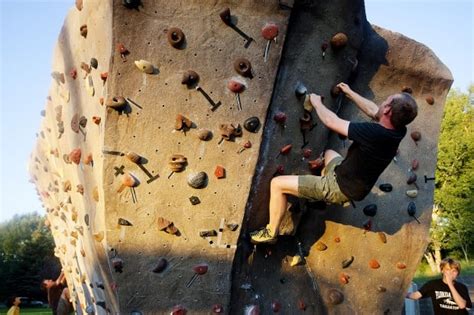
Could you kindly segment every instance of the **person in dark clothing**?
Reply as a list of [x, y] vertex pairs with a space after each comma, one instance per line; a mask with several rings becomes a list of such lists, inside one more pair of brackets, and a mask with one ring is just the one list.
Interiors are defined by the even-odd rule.
[[445, 258], [440, 264], [440, 268], [442, 275], [442, 279], [431, 280], [424, 284], [418, 291], [406, 294], [406, 298], [417, 300], [421, 298], [431, 298], [435, 315], [468, 315], [468, 309], [472, 308], [472, 304], [467, 287], [463, 284], [456, 281], [461, 271], [461, 266], [459, 262], [449, 258]]
[[47, 292], [48, 301], [49, 305], [52, 309], [53, 315], [58, 315], [57, 311], [59, 302], [61, 298], [63, 290], [65, 287], [65, 277], [63, 271], [56, 280], [48, 279], [43, 280], [41, 284], [41, 288]]
[[321, 176], [307, 175], [299, 175], [279, 176], [272, 179], [270, 187], [270, 196], [269, 209], [270, 215], [269, 224], [258, 230], [250, 233], [252, 243], [276, 243], [280, 224], [287, 207], [287, 194], [315, 201], [324, 201], [331, 204], [343, 204], [353, 200], [358, 201], [363, 200], [370, 191], [379, 177], [395, 156], [400, 142], [405, 136], [407, 131], [406, 126], [414, 120], [417, 115], [417, 104], [410, 94], [402, 93], [391, 95], [379, 106], [355, 92], [345, 83], [340, 83], [337, 87], [366, 114], [377, 122], [356, 123], [341, 119], [334, 113], [325, 107], [320, 96], [315, 94], [310, 94], [310, 100], [323, 124], [333, 131], [353, 141], [345, 158], [333, 150], [325, 150], [324, 155], [325, 166]]

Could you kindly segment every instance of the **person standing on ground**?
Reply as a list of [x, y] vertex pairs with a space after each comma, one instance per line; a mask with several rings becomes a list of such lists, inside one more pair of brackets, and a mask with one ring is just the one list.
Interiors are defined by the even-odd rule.
[[418, 291], [406, 294], [406, 298], [417, 300], [424, 298], [431, 298], [435, 315], [468, 315], [468, 309], [472, 308], [472, 304], [467, 287], [463, 284], [456, 281], [461, 271], [461, 266], [459, 262], [450, 258], [446, 258], [441, 261], [440, 268], [443, 278], [429, 281], [422, 286]]
[[406, 134], [406, 126], [414, 120], [417, 115], [417, 104], [409, 93], [400, 93], [389, 96], [380, 106], [354, 92], [345, 82], [337, 85], [345, 95], [357, 105], [359, 109], [375, 121], [359, 123], [348, 121], [340, 118], [322, 103], [321, 95], [310, 94], [310, 101], [322, 123], [331, 130], [353, 141], [345, 158], [333, 150], [325, 150], [324, 155], [325, 167], [322, 172], [323, 176], [305, 175], [299, 175], [279, 176], [272, 179], [270, 187], [269, 217], [269, 224], [258, 230], [250, 233], [252, 243], [257, 244], [263, 243], [272, 244], [276, 242], [280, 224], [287, 207], [287, 194], [315, 201], [324, 201], [331, 204], [343, 204], [353, 200], [360, 201], [369, 193], [380, 175], [395, 157], [399, 144]]
[[20, 315], [20, 310], [19, 305], [21, 304], [21, 300], [20, 297], [16, 296], [12, 296], [14, 297], [10, 297], [7, 304], [7, 307], [10, 307], [7, 313], [7, 315]]

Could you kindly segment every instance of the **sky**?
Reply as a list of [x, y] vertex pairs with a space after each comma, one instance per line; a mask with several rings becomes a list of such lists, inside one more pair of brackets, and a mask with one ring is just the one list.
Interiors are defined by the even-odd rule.
[[[0, 0], [0, 154], [0, 223], [10, 219], [13, 215], [34, 212], [44, 213], [33, 185], [28, 182], [29, 178], [27, 167], [30, 153], [35, 143], [41, 120], [40, 112], [44, 108], [51, 80], [51, 70], [53, 49], [68, 10], [74, 7], [74, 0]], [[400, 33], [426, 45], [448, 66], [454, 77], [453, 87], [467, 93], [468, 86], [473, 83], [474, 65], [473, 37], [474, 23], [474, 0], [365, 0], [368, 21], [384, 28]]]

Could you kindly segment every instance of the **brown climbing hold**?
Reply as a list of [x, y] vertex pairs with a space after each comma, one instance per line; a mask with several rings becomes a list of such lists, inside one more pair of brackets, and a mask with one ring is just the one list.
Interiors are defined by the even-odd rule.
[[167, 39], [171, 46], [175, 48], [181, 48], [183, 44], [185, 39], [185, 35], [181, 29], [176, 27], [173, 27], [167, 30]]
[[118, 218], [118, 225], [125, 226], [133, 226], [133, 224], [129, 221], [125, 219], [121, 218]]
[[272, 310], [274, 313], [278, 313], [280, 311], [282, 306], [280, 302], [275, 300], [273, 302], [272, 300], [271, 306]]
[[217, 165], [215, 170], [214, 174], [218, 179], [225, 178], [225, 168], [220, 165]]
[[66, 164], [71, 164], [71, 160], [69, 159], [69, 155], [67, 154], [63, 154], [63, 159]]
[[63, 182], [63, 191], [66, 192], [70, 191], [72, 188], [71, 182], [69, 180], [65, 180], [67, 181]]
[[318, 157], [317, 159], [308, 161], [308, 164], [311, 171], [315, 171], [318, 170], [324, 166], [324, 161], [322, 157]]
[[241, 136], [242, 134], [242, 129], [239, 123], [237, 127], [236, 127], [232, 124], [220, 124], [219, 127], [222, 139], [225, 139], [226, 141], [230, 141], [236, 137]]
[[383, 243], [387, 243], [387, 239], [385, 233], [383, 232], [379, 232], [377, 233], [379, 238]]
[[76, 148], [72, 150], [69, 155], [69, 160], [78, 165], [81, 161], [81, 150], [80, 148]]
[[142, 159], [139, 155], [134, 152], [130, 152], [132, 151], [128, 152], [125, 155], [127, 159], [136, 164], [140, 164]]
[[189, 174], [187, 180], [188, 185], [193, 188], [200, 189], [198, 188], [202, 188], [206, 185], [207, 179], [207, 175], [205, 172], [201, 171], [201, 172]]
[[373, 269], [378, 269], [380, 266], [379, 262], [375, 259], [371, 259], [369, 262], [369, 267]]
[[306, 310], [306, 305], [303, 299], [301, 297], [297, 302], [297, 306], [299, 310], [304, 311]]
[[106, 81], [108, 76], [108, 72], [102, 72], [100, 75], [100, 77], [104, 84], [105, 84]]
[[417, 175], [416, 174], [412, 172], [407, 180], [407, 182], [405, 182], [409, 185], [412, 184], [416, 184], [417, 179]]
[[93, 115], [92, 120], [95, 124], [99, 125], [101, 121], [101, 117], [95, 116], [94, 117]]
[[176, 117], [175, 126], [175, 130], [181, 131], [179, 130], [184, 130], [188, 129], [192, 127], [192, 121], [181, 114], [178, 114]]
[[179, 154], [176, 154], [172, 155], [168, 164], [172, 172], [179, 172], [183, 171], [187, 163], [187, 158], [183, 155]]
[[348, 284], [349, 282], [350, 277], [347, 273], [341, 272], [339, 275], [339, 282], [342, 284]]
[[84, 192], [84, 188], [82, 184], [78, 184], [76, 187], [76, 191], [82, 195], [83, 195]]
[[380, 285], [377, 286], [377, 291], [381, 293], [383, 293], [387, 291], [387, 290], [384, 286]]
[[234, 62], [234, 68], [237, 73], [244, 77], [253, 78], [252, 69], [251, 64], [249, 60], [244, 58], [237, 58]]
[[224, 309], [222, 305], [220, 304], [214, 304], [212, 307], [212, 312], [215, 314], [219, 314], [224, 313]]
[[197, 135], [200, 140], [205, 141], [210, 140], [212, 136], [212, 132], [210, 130], [206, 129], [200, 129], [197, 131]]
[[410, 133], [411, 137], [415, 143], [417, 145], [418, 145], [417, 142], [421, 140], [421, 133], [418, 131], [414, 131]]
[[184, 73], [182, 78], [181, 83], [188, 86], [189, 87], [191, 87], [195, 85], [199, 82], [199, 76], [196, 72], [192, 70], [189, 70]]
[[405, 263], [401, 262], [397, 262], [396, 267], [399, 269], [406, 269], [406, 267], [407, 267]]
[[126, 55], [130, 53], [129, 52], [128, 50], [123, 43], [118, 43], [116, 46], [117, 51], [122, 55]]
[[157, 221], [158, 229], [172, 235], [177, 234], [178, 230], [174, 225], [174, 223], [162, 217], [158, 217]]
[[91, 69], [89, 65], [84, 62], [81, 62], [81, 69], [85, 71], [85, 75], [84, 78], [91, 72]]
[[341, 304], [344, 300], [344, 295], [339, 291], [335, 289], [329, 289], [326, 296], [327, 300], [327, 303], [331, 305], [336, 305]]
[[104, 99], [105, 98], [101, 97], [99, 99], [100, 106], [101, 104], [103, 107], [104, 103]]
[[347, 44], [348, 40], [348, 39], [347, 35], [341, 32], [340, 32], [336, 34], [331, 38], [330, 43], [332, 48], [337, 50], [342, 48]]
[[402, 92], [410, 94], [414, 93], [413, 92], [412, 88], [407, 86], [405, 86], [402, 88]]
[[98, 232], [93, 234], [94, 238], [97, 242], [101, 242], [104, 238], [104, 232]]
[[122, 185], [126, 186], [127, 187], [135, 187], [139, 185], [140, 183], [138, 179], [136, 177], [129, 173], [126, 173], [122, 178]]
[[65, 79], [64, 74], [57, 71], [55, 71], [51, 73], [52, 78], [58, 83], [56, 84], [63, 83], [63, 84], [65, 83]]
[[334, 240], [336, 243], [340, 243], [341, 240], [339, 236], [338, 238], [337, 235], [334, 239]]
[[324, 243], [320, 241], [318, 241], [315, 246], [316, 250], [321, 251], [323, 251], [327, 249], [327, 245]]
[[81, 37], [82, 35], [85, 39], [87, 37], [88, 29], [87, 30], [87, 25], [85, 24], [83, 25], [81, 25], [80, 27], [80, 31]]
[[127, 104], [127, 102], [124, 97], [120, 96], [116, 96], [114, 97], [108, 98], [106, 102], [106, 106], [112, 108], [116, 110], [121, 110], [125, 108]]
[[71, 78], [75, 80], [77, 77], [77, 69], [75, 68], [73, 68], [71, 69], [69, 75], [70, 73]]
[[425, 100], [426, 100], [426, 101], [429, 105], [433, 105], [435, 101], [433, 97], [434, 96], [429, 95], [431, 96], [427, 96]]
[[83, 0], [75, 0], [75, 5], [78, 10], [81, 11], [83, 7]]
[[349, 267], [353, 262], [354, 260], [354, 256], [351, 256], [351, 257], [342, 261], [342, 268], [344, 268], [344, 269]]
[[93, 158], [92, 153], [89, 153], [88, 155], [84, 157], [83, 162], [86, 165], [91, 165], [92, 167], [93, 163]]

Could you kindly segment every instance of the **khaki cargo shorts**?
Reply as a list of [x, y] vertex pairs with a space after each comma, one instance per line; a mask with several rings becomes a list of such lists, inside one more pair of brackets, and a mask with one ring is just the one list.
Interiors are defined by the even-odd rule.
[[342, 205], [348, 202], [349, 200], [341, 191], [336, 180], [336, 175], [334, 171], [335, 167], [343, 161], [343, 157], [337, 156], [330, 161], [325, 170], [325, 176], [304, 175], [298, 176], [298, 191], [299, 197], [315, 201], [324, 201], [328, 203]]

